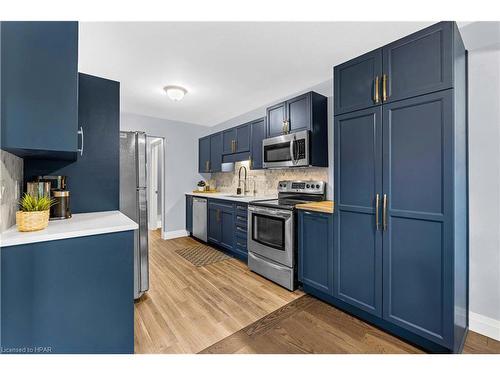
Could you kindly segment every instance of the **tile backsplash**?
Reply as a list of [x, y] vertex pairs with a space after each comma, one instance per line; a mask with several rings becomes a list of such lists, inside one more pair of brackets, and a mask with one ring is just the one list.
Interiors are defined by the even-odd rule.
[[18, 209], [18, 205], [17, 203], [22, 190], [23, 172], [23, 159], [2, 150], [0, 150], [0, 233], [15, 224], [15, 213]]
[[[273, 195], [277, 194], [277, 190], [278, 182], [282, 180], [318, 180], [328, 182], [328, 168], [319, 168], [315, 167], [288, 169], [280, 169], [252, 170], [248, 169], [248, 161], [244, 161], [235, 163], [235, 172], [213, 173], [209, 182], [210, 186], [224, 193], [231, 193], [235, 194], [238, 186], [238, 171], [241, 166], [246, 166], [248, 170], [248, 183], [250, 190], [254, 191], [256, 195]], [[244, 177], [244, 172], [242, 169], [242, 180]]]

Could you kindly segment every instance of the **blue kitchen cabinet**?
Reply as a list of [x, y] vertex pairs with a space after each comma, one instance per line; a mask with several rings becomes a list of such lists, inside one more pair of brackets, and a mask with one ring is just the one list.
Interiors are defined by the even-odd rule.
[[335, 297], [347, 303], [378, 316], [382, 316], [382, 242], [380, 213], [376, 210], [377, 204], [377, 194], [382, 191], [382, 112], [380, 106], [334, 117], [335, 135], [334, 139], [335, 161], [334, 171], [335, 177], [336, 216], [334, 230]]
[[7, 22], [1, 23], [1, 124], [1, 148], [20, 157], [38, 157], [74, 160], [78, 147], [78, 22]]
[[298, 251], [299, 273], [299, 281], [328, 295], [334, 296], [334, 270], [333, 247], [333, 214], [315, 212], [311, 211], [298, 210]]
[[73, 213], [93, 212], [119, 210], [119, 204], [120, 112], [120, 83], [115, 81], [80, 73], [78, 89], [78, 106], [79, 122], [83, 132], [83, 149], [77, 155], [76, 161], [36, 159], [24, 159], [24, 177], [26, 182], [31, 181], [38, 176], [49, 175], [63, 175], [68, 177], [67, 187], [70, 192], [71, 209]]
[[281, 135], [285, 133], [286, 109], [286, 103], [282, 102], [267, 108], [266, 112], [267, 136], [269, 137], [273, 137]]
[[269, 137], [296, 132], [304, 130], [309, 130], [314, 133], [322, 131], [324, 126], [325, 130], [327, 126], [327, 98], [315, 92], [309, 92], [267, 108], [267, 132]]
[[221, 132], [214, 134], [210, 135], [210, 172], [221, 172], [222, 157], [223, 139]]
[[134, 231], [114, 233], [11, 246], [2, 248], [1, 277], [1, 342], [3, 350], [47, 348], [52, 353], [96, 354], [101, 353], [134, 353], [133, 258]]
[[[335, 186], [336, 211], [334, 221], [334, 297], [306, 285], [305, 290], [432, 352], [461, 352], [468, 328], [468, 252], [467, 117], [467, 87], [466, 52], [456, 24], [451, 22], [442, 22], [383, 47], [383, 70], [387, 75], [385, 86], [387, 97], [382, 94], [382, 104], [355, 111], [334, 114]], [[336, 90], [343, 85], [341, 74], [336, 74], [333, 81]], [[334, 70], [340, 72], [344, 64]]]
[[208, 210], [207, 214], [208, 216], [207, 221], [208, 219], [207, 237], [207, 241], [212, 244], [219, 245], [221, 240], [222, 234], [222, 230], [220, 222], [221, 221], [220, 216], [220, 208], [216, 203], [209, 199], [208, 202]]
[[240, 125], [223, 131], [223, 154], [232, 154], [246, 152], [250, 152], [250, 147], [251, 139], [250, 141], [251, 131], [251, 122], [246, 124]]
[[193, 196], [189, 195], [186, 195], [186, 200], [185, 204], [186, 210], [185, 216], [186, 214], [186, 221], [185, 226], [186, 230], [188, 233], [192, 233], [193, 215], [192, 216], [193, 212], [192, 210], [193, 206]]
[[382, 104], [381, 90], [382, 80], [382, 49], [378, 49], [365, 54], [339, 65], [334, 68], [334, 113], [337, 115]]
[[235, 235], [233, 251], [233, 254], [246, 262], [247, 261], [248, 253], [247, 241], [248, 215], [247, 204], [239, 202], [235, 204], [234, 231]]
[[254, 170], [263, 168], [262, 152], [262, 142], [266, 137], [266, 122], [265, 118], [262, 118], [251, 122], [251, 136], [250, 159], [250, 168]]
[[246, 262], [247, 258], [247, 204], [228, 200], [208, 198], [208, 242], [220, 248], [229, 254]]
[[387, 228], [383, 233], [384, 273], [384, 319], [445, 346], [452, 346], [453, 279], [447, 276], [453, 274], [454, 253], [452, 244], [454, 239], [452, 218], [453, 196], [450, 192], [453, 184], [453, 90], [446, 90], [385, 105], [383, 109], [383, 163], [384, 167], [383, 190], [387, 197]]
[[235, 147], [236, 133], [236, 129], [235, 127], [222, 131], [223, 143], [223, 154], [231, 154], [236, 152]]
[[209, 173], [210, 171], [210, 159], [211, 155], [210, 144], [210, 136], [206, 136], [199, 139], [199, 149], [198, 158], [199, 160], [198, 165], [198, 169], [199, 173]]
[[454, 47], [453, 30], [456, 25], [452, 22], [441, 22], [398, 40], [382, 48], [383, 58], [383, 71], [386, 77], [387, 102], [391, 102], [420, 95], [451, 88], [453, 84], [453, 59]]
[[234, 246], [234, 204], [230, 201], [214, 200], [210, 198], [208, 205], [208, 241], [217, 245], [227, 250], [232, 251]]

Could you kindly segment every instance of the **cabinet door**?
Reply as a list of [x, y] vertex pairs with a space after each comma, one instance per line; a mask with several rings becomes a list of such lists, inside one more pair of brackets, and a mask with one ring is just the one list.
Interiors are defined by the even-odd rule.
[[205, 173], [210, 172], [210, 137], [208, 136], [199, 139], [199, 173]]
[[234, 218], [234, 206], [231, 204], [227, 205], [221, 205], [220, 221], [221, 231], [221, 236], [220, 245], [225, 248], [229, 250], [233, 250], [234, 246], [235, 227]]
[[49, 156], [65, 158], [74, 158], [77, 150], [78, 106], [78, 22], [8, 22], [2, 21], [1, 26], [1, 96], [2, 148], [20, 156]]
[[337, 66], [334, 69], [334, 114], [336, 115], [369, 107], [381, 104], [380, 89], [378, 100], [376, 100], [376, 78], [379, 77], [379, 90], [380, 88], [380, 81], [382, 74], [382, 49], [378, 49], [363, 55]]
[[249, 152], [250, 150], [250, 143], [251, 127], [251, 123], [247, 123], [236, 128], [236, 152]]
[[223, 153], [226, 154], [231, 154], [235, 152], [234, 143], [236, 140], [236, 128], [232, 128], [226, 130], [222, 132], [223, 142]]
[[332, 243], [333, 232], [332, 215], [306, 211], [299, 211], [298, 219], [299, 265], [299, 279], [305, 284], [315, 288], [329, 295], [333, 295], [333, 241]]
[[265, 118], [263, 118], [252, 122], [251, 127], [251, 156], [250, 154], [251, 159], [250, 168], [253, 169], [262, 169], [262, 142], [266, 136], [265, 122]]
[[284, 102], [275, 105], [271, 107], [267, 108], [267, 136], [272, 137], [282, 135], [284, 131], [284, 122], [286, 118], [286, 103]]
[[222, 133], [218, 133], [210, 135], [210, 172], [221, 172], [222, 154]]
[[287, 132], [294, 132], [304, 130], [309, 130], [311, 127], [311, 123], [312, 119], [311, 114], [311, 93], [308, 93], [286, 101], [286, 119], [288, 123], [286, 128]]
[[221, 240], [221, 233], [220, 212], [220, 208], [216, 203], [209, 202], [208, 211], [208, 232], [207, 237], [209, 242], [216, 244], [219, 244]]
[[185, 212], [186, 218], [186, 231], [190, 233], [192, 232], [192, 208], [193, 200], [192, 196], [188, 195], [186, 195], [186, 214]]
[[335, 286], [334, 295], [339, 299], [378, 316], [382, 314], [382, 236], [376, 225], [376, 194], [382, 192], [382, 139], [381, 106], [334, 117], [335, 137], [334, 143], [335, 157], [334, 171], [335, 175], [335, 199], [337, 203], [334, 230], [334, 244]]
[[384, 233], [383, 244], [384, 266], [384, 319], [435, 342], [450, 347], [453, 327], [453, 284], [453, 241], [451, 216], [453, 200], [450, 193], [452, 186], [452, 138], [453, 126], [452, 97], [453, 89], [385, 105], [383, 113], [383, 163], [384, 169], [383, 186], [388, 198], [387, 215], [387, 229]]
[[383, 69], [388, 78], [387, 87], [388, 101], [395, 101], [452, 87], [453, 71], [453, 53], [452, 22], [442, 22], [408, 36], [388, 45], [383, 48]]
[[120, 83], [110, 80], [85, 74], [79, 74], [78, 100], [79, 106], [79, 121], [84, 133], [84, 144], [83, 153], [78, 153], [76, 161], [72, 162], [61, 160], [50, 160], [34, 158], [26, 158], [24, 162], [24, 172], [26, 181], [32, 181], [34, 177], [41, 175], [63, 175], [68, 177], [67, 188], [71, 191], [70, 204], [72, 213], [80, 213], [119, 210], [120, 182], [120, 136], [119, 123]]

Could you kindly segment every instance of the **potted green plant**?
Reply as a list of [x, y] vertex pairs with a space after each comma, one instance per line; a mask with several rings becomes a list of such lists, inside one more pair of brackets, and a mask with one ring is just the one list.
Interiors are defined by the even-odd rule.
[[48, 226], [49, 218], [49, 211], [51, 206], [55, 203], [53, 199], [45, 196], [41, 196], [39, 197], [28, 194], [24, 194], [19, 203], [19, 211], [16, 212], [16, 224], [19, 231], [24, 232], [35, 231], [44, 229]]
[[202, 180], [198, 182], [197, 185], [199, 191], [205, 191], [206, 189], [206, 185], [205, 181]]

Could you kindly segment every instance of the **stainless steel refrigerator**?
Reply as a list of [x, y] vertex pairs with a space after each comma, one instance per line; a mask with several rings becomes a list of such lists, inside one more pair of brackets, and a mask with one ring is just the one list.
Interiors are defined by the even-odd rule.
[[147, 209], [146, 144], [146, 134], [142, 132], [120, 132], [120, 211], [136, 222], [139, 226], [135, 233], [134, 270], [134, 299], [141, 297], [149, 288], [148, 237]]

